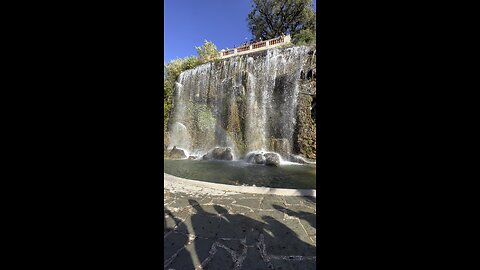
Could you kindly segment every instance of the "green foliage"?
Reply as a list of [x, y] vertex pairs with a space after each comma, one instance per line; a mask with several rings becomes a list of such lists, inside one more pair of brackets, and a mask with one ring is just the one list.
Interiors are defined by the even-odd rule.
[[280, 49], [283, 49], [297, 46], [297, 45], [291, 42], [287, 43], [281, 45], [276, 48]]
[[316, 33], [314, 30], [310, 29], [304, 29], [302, 30], [292, 38], [292, 43], [299, 46], [302, 45], [311, 45], [316, 43]]
[[199, 61], [203, 63], [218, 59], [219, 57], [219, 52], [216, 47], [214, 43], [209, 41], [205, 40], [203, 46], [197, 47], [195, 47], [199, 56]]
[[171, 80], [166, 79], [164, 82], [164, 131], [166, 131], [168, 126], [169, 113], [170, 113], [172, 105], [173, 86], [173, 82], [172, 84]]
[[198, 58], [194, 56], [189, 57], [185, 58], [182, 67], [182, 71], [183, 71], [195, 68], [197, 66], [201, 63], [200, 62]]
[[186, 70], [191, 69], [199, 65], [200, 64], [198, 58], [195, 56], [188, 56], [190, 57], [180, 58], [173, 60], [166, 65], [167, 71], [168, 77], [167, 75], [167, 80], [171, 80], [175, 81], [180, 73]]
[[274, 38], [280, 36], [282, 33], [286, 34], [290, 34], [292, 38], [302, 30], [307, 29], [311, 29], [315, 32], [316, 19], [316, 15], [313, 9], [313, 0], [253, 0], [252, 10], [248, 15], [247, 20], [249, 28], [256, 40], [260, 38], [264, 40]]

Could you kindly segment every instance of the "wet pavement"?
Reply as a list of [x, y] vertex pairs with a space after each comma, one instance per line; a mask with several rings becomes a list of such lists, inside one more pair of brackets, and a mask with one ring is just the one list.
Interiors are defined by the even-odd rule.
[[259, 269], [316, 269], [316, 199], [312, 197], [290, 197], [277, 195], [213, 193], [192, 192], [188, 193], [164, 189], [164, 269], [214, 269], [231, 270], [246, 269], [250, 270]]

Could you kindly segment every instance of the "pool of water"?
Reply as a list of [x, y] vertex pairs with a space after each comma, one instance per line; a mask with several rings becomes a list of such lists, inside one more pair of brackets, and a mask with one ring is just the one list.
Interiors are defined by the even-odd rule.
[[316, 189], [316, 165], [283, 165], [279, 167], [271, 167], [262, 165], [250, 164], [243, 161], [216, 161], [194, 160], [164, 160], [164, 172], [179, 177], [196, 180], [223, 184], [236, 185], [242, 185], [262, 187], [283, 188], [308, 189]]

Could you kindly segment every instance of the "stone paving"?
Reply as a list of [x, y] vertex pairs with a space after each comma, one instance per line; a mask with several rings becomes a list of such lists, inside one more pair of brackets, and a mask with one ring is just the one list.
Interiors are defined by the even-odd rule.
[[312, 197], [290, 197], [274, 195], [248, 194], [224, 194], [186, 193], [164, 189], [164, 269], [212, 269], [233, 270], [246, 269], [250, 270], [259, 269], [316, 269], [316, 199]]

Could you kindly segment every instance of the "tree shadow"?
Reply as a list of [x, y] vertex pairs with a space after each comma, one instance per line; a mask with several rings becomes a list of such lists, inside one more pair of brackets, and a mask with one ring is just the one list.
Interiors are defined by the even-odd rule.
[[[270, 269], [280, 267], [289, 268], [288, 264], [299, 265], [310, 264], [305, 268], [309, 268], [311, 264], [317, 264], [314, 258], [316, 247], [310, 243], [307, 235], [301, 236], [291, 229], [296, 225], [288, 220], [280, 221], [271, 216], [265, 215], [258, 216], [252, 213], [253, 218], [242, 214], [233, 213], [219, 205], [200, 205], [196, 200], [190, 199], [189, 204], [195, 210], [190, 217], [190, 234], [195, 235], [195, 240], [183, 251], [189, 251], [187, 259], [187, 253], [180, 254], [165, 267], [177, 269], [193, 269], [201, 264], [203, 268], [214, 269], [234, 269], [241, 265], [241, 269]], [[289, 211], [293, 215], [298, 215], [309, 219], [302, 211], [296, 212], [278, 206], [274, 206], [278, 210], [284, 212]], [[185, 232], [188, 228], [183, 223], [173, 230], [172, 234]], [[310, 256], [309, 261], [291, 260], [287, 258], [296, 256]], [[174, 216], [166, 209], [166, 215]], [[168, 246], [169, 242], [165, 241], [164, 246]], [[179, 244], [186, 244], [186, 241]]]
[[273, 207], [277, 210], [287, 214], [287, 215], [299, 218], [300, 219], [302, 219], [308, 222], [312, 227], [316, 229], [316, 214], [308, 212], [302, 211], [298, 211], [298, 212], [282, 207], [284, 206], [277, 205], [273, 205]]
[[310, 196], [306, 196], [302, 197], [305, 198], [305, 199], [310, 201], [314, 203], [316, 203], [316, 197]]

